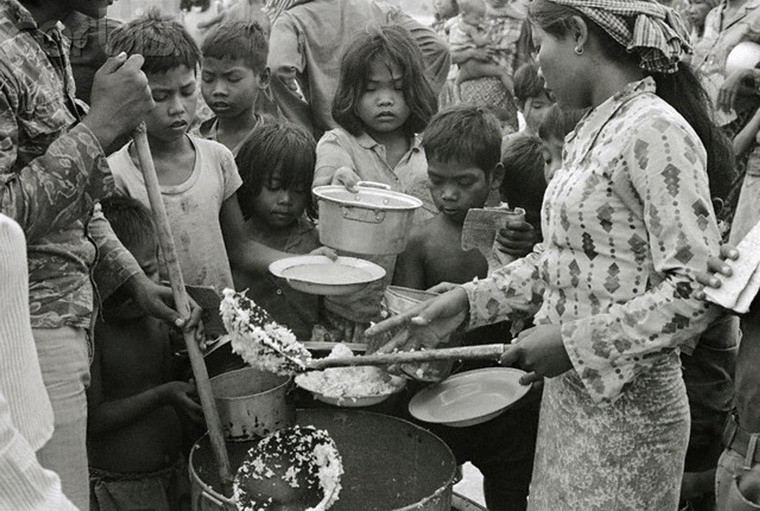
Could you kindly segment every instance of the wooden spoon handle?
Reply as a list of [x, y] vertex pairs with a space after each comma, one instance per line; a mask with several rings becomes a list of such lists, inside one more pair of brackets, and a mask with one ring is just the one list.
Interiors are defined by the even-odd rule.
[[422, 362], [450, 360], [498, 359], [509, 345], [503, 344], [491, 344], [479, 346], [448, 348], [414, 351], [406, 351], [390, 353], [379, 353], [362, 356], [328, 358], [313, 360], [308, 363], [307, 370], [321, 370], [333, 367], [363, 366], [372, 365], [386, 365], [411, 362]]
[[[177, 256], [156, 173], [144, 123], [133, 132], [134, 142], [147, 190], [161, 249], [167, 268], [176, 308], [182, 316], [189, 316], [191, 312], [190, 304]], [[232, 479], [229, 459], [215, 400], [213, 396], [205, 363], [193, 332], [184, 332], [184, 338], [208, 430], [211, 443], [216, 459], [220, 476], [223, 482], [230, 483]]]

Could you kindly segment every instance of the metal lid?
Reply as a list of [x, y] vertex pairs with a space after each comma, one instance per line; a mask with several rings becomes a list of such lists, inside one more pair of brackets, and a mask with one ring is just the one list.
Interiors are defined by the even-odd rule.
[[358, 192], [352, 192], [342, 185], [334, 185], [320, 186], [313, 189], [313, 194], [319, 199], [337, 203], [341, 205], [380, 210], [413, 210], [422, 206], [422, 201], [412, 196], [402, 193], [393, 191], [385, 184], [361, 181], [357, 186]]

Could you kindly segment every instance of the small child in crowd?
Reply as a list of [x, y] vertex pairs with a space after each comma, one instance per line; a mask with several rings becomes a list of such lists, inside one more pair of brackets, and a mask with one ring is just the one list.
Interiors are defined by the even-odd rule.
[[[201, 408], [197, 401], [195, 385], [184, 381], [172, 381], [171, 354], [168, 325], [140, 311], [120, 289], [104, 301], [102, 312], [96, 323], [94, 357], [91, 368], [91, 382], [87, 392], [88, 410], [88, 451], [91, 485], [91, 507], [92, 511], [119, 509], [179, 510], [184, 499], [184, 506], [189, 505], [189, 482], [182, 452], [183, 426], [188, 417], [202, 423]], [[103, 212], [121, 243], [131, 252], [149, 278], [158, 281], [158, 241], [149, 210], [133, 199], [115, 197], [102, 202]]]
[[547, 183], [550, 181], [554, 174], [560, 167], [562, 163], [562, 154], [564, 146], [565, 137], [574, 130], [579, 121], [585, 114], [586, 110], [572, 109], [564, 109], [554, 103], [549, 109], [539, 127], [538, 134], [544, 145], [544, 175]]
[[198, 135], [204, 138], [222, 143], [236, 156], [245, 139], [262, 120], [262, 112], [258, 111], [262, 101], [267, 99], [265, 95], [269, 82], [269, 71], [266, 65], [268, 50], [268, 42], [263, 29], [258, 23], [242, 21], [230, 21], [221, 23], [209, 33], [202, 45], [201, 91], [204, 99], [215, 115], [201, 123], [198, 130]]
[[538, 73], [538, 65], [529, 61], [518, 68], [514, 75], [514, 92], [516, 105], [525, 122], [525, 131], [536, 136], [539, 128], [549, 109], [555, 102], [545, 88], [544, 80]]
[[[431, 27], [442, 41], [448, 41], [451, 27], [456, 21], [459, 10], [456, 0], [433, 0], [435, 22], [431, 23]], [[458, 69], [456, 65], [451, 65], [446, 81], [438, 97], [439, 107], [442, 108], [456, 103], [456, 79]]]
[[[429, 218], [436, 212], [428, 190], [427, 163], [416, 133], [422, 132], [437, 108], [437, 99], [424, 74], [421, 52], [407, 31], [400, 26], [385, 26], [360, 34], [348, 44], [341, 62], [339, 85], [332, 106], [332, 115], [340, 127], [326, 132], [317, 145], [317, 160], [313, 186], [341, 184], [351, 189], [361, 180], [388, 184], [392, 190], [412, 195], [422, 200], [423, 205], [416, 214], [416, 222]], [[359, 340], [370, 321], [378, 319], [383, 289], [391, 279], [395, 260], [394, 256], [377, 256], [369, 259], [385, 268], [388, 274], [384, 280], [359, 293], [338, 297], [328, 297], [325, 301], [326, 318], [333, 327], [343, 332], [345, 341]]]
[[544, 148], [542, 142], [537, 136], [524, 132], [513, 135], [504, 145], [501, 160], [504, 170], [504, 178], [499, 189], [502, 201], [507, 203], [510, 208], [521, 208], [525, 210], [525, 222], [513, 225], [517, 222], [511, 221], [508, 229], [502, 230], [497, 239], [502, 251], [514, 257], [519, 257], [531, 250], [534, 244], [542, 240], [541, 229], [541, 211], [547, 183], [544, 176]]
[[[187, 132], [196, 110], [198, 100], [196, 70], [200, 61], [200, 51], [180, 24], [152, 11], [113, 32], [110, 43], [112, 53], [142, 54], [145, 58], [144, 68], [156, 106], [146, 118], [147, 133], [158, 179], [176, 245], [179, 262], [187, 284], [213, 287], [217, 292], [233, 287], [231, 264], [240, 271], [258, 275], [267, 272], [268, 264], [287, 255], [248, 239], [236, 194], [242, 182], [231, 152], [220, 143], [195, 137]], [[135, 198], [147, 207], [150, 203], [134, 145], [130, 143], [109, 157], [108, 161], [113, 173], [117, 191], [121, 194]], [[166, 276], [162, 263], [162, 277]]]
[[[431, 194], [440, 212], [436, 217], [414, 227], [406, 251], [398, 257], [393, 283], [397, 285], [418, 289], [427, 289], [445, 282], [459, 284], [487, 276], [488, 266], [485, 257], [475, 250], [465, 251], [461, 249], [462, 224], [469, 209], [483, 207], [491, 190], [499, 188], [503, 171], [500, 159], [501, 133], [498, 119], [483, 108], [461, 105], [442, 111], [433, 118], [424, 134], [423, 143], [428, 159]], [[480, 425], [458, 428], [433, 425], [431, 429], [448, 443], [460, 464], [470, 460], [483, 474], [486, 503], [490, 510], [525, 510], [531, 474], [537, 429], [540, 391], [534, 390], [518, 407]], [[503, 342], [509, 325], [499, 324], [469, 332], [463, 341], [468, 344]]]
[[[271, 248], [295, 254], [307, 254], [320, 246], [318, 233], [312, 219], [316, 217], [315, 205], [310, 191], [314, 173], [316, 143], [312, 136], [296, 125], [284, 121], [280, 123], [265, 123], [256, 127], [242, 146], [236, 160], [243, 182], [238, 194], [248, 236]], [[317, 296], [299, 292], [270, 275], [248, 280], [244, 275], [236, 279], [241, 288], [247, 288], [258, 304], [265, 308], [275, 320], [289, 327], [299, 340], [309, 340], [313, 329], [319, 318], [319, 300]]]
[[[457, 3], [459, 7], [460, 13], [450, 28], [448, 40], [452, 51], [460, 51], [470, 49], [481, 49], [488, 52], [493, 43], [485, 28], [486, 18], [486, 5], [484, 0], [459, 0]], [[499, 79], [510, 93], [513, 91], [513, 82], [509, 72], [505, 67], [500, 66], [492, 60], [483, 61], [475, 59], [471, 59], [458, 64], [459, 70], [456, 80], [457, 86], [466, 81], [484, 77], [494, 77]]]

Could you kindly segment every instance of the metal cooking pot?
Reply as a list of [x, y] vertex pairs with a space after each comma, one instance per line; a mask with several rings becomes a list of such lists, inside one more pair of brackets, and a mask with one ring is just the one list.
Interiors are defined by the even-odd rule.
[[398, 254], [404, 251], [416, 209], [422, 206], [422, 201], [409, 195], [393, 191], [386, 184], [362, 181], [357, 184], [358, 192], [352, 192], [340, 184], [316, 187], [313, 191], [319, 203], [319, 228], [320, 242], [324, 245], [351, 253], [373, 255], [387, 255]]
[[252, 368], [246, 368], [217, 375], [210, 380], [225, 438], [232, 441], [245, 441], [259, 438], [277, 430], [292, 425], [295, 420], [295, 404], [289, 393], [293, 390], [293, 378], [286, 376], [282, 376]]
[[[456, 465], [453, 455], [444, 442], [430, 432], [411, 423], [394, 417], [357, 410], [307, 409], [297, 411], [296, 422], [301, 425], [311, 425], [328, 431], [336, 443], [343, 460], [345, 473], [341, 482], [342, 488], [339, 500], [331, 507], [331, 511], [448, 511], [461, 508], [453, 506], [452, 488]], [[220, 485], [218, 473], [208, 437], [204, 436], [192, 449], [189, 462], [192, 485], [192, 511], [235, 511], [236, 507], [232, 499], [224, 495]], [[232, 468], [239, 466], [253, 442], [227, 443]], [[478, 508], [465, 507], [466, 511]]]

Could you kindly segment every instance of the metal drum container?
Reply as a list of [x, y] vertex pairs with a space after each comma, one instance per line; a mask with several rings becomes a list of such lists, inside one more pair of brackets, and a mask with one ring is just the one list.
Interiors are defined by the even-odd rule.
[[[453, 499], [452, 489], [456, 466], [454, 456], [444, 442], [431, 433], [409, 422], [390, 416], [356, 410], [310, 409], [297, 411], [296, 424], [311, 425], [328, 431], [336, 443], [342, 457], [345, 473], [341, 482], [342, 488], [339, 499], [332, 507], [330, 511], [448, 511], [461, 508], [453, 507], [453, 500], [464, 506], [461, 511], [479, 509], [465, 499]], [[235, 511], [236, 507], [231, 499], [223, 495], [213, 454], [208, 437], [204, 436], [193, 448], [189, 462], [193, 488], [192, 511]], [[239, 467], [253, 441], [227, 444], [232, 467]]]
[[320, 241], [323, 245], [355, 254], [380, 255], [398, 254], [404, 251], [413, 221], [415, 210], [422, 206], [422, 201], [412, 196], [390, 190], [389, 185], [363, 181], [358, 183], [356, 192], [352, 192], [343, 186], [337, 185], [321, 186], [314, 188], [313, 192], [319, 203], [319, 231]]
[[291, 377], [278, 375], [251, 368], [245, 368], [217, 375], [210, 380], [213, 394], [215, 398], [225, 438], [232, 441], [245, 441], [259, 438], [277, 430], [292, 425], [295, 420], [295, 404], [290, 395], [293, 385]]

